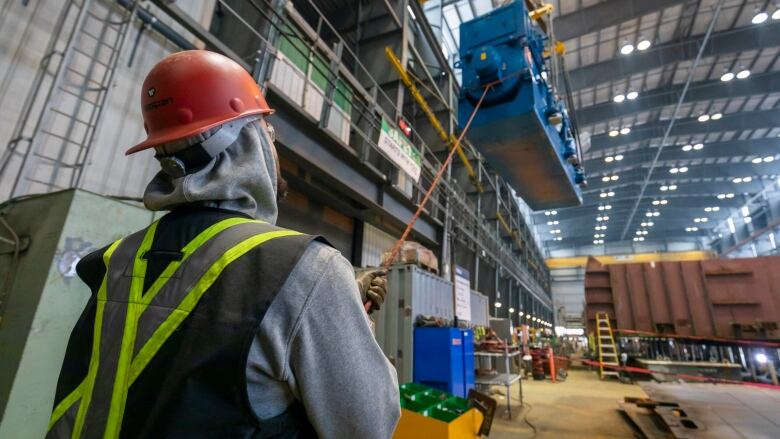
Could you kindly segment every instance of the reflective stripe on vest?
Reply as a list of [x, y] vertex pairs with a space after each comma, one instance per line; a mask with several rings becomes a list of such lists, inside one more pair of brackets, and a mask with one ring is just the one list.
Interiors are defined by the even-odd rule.
[[[291, 230], [276, 230], [258, 233], [257, 225], [266, 223], [240, 218], [231, 218], [214, 224], [199, 234], [183, 248], [181, 260], [170, 262], [145, 293], [143, 289], [147, 263], [144, 256], [151, 247], [158, 222], [154, 222], [144, 233], [137, 233], [112, 244], [103, 256], [106, 272], [97, 295], [92, 352], [87, 375], [81, 384], [55, 407], [49, 425], [50, 434], [56, 432], [55, 437], [92, 437], [117, 438], [120, 432], [128, 390], [170, 336], [183, 322], [228, 265], [251, 250], [273, 239], [301, 234]], [[211, 239], [219, 234], [221, 239]]]

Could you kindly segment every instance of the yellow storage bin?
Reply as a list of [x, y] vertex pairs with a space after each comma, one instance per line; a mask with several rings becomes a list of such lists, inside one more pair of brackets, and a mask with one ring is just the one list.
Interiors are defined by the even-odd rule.
[[394, 434], [393, 439], [471, 439], [479, 437], [478, 433], [483, 420], [483, 415], [476, 408], [470, 408], [466, 400], [440, 391], [413, 383], [408, 383], [400, 386], [402, 412], [400, 421]]

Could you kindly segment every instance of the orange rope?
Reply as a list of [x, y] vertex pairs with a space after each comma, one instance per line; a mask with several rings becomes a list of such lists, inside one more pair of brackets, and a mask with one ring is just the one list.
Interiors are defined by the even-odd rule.
[[[407, 225], [405, 230], [393, 248], [389, 256], [382, 267], [387, 268], [392, 265], [395, 259], [398, 255], [402, 246], [422, 212], [430, 197], [440, 181], [444, 172], [450, 165], [455, 153], [458, 149], [461, 142], [468, 130], [488, 91], [493, 87], [492, 83], [486, 86], [480, 98], [470, 116], [464, 128], [451, 149], [445, 161], [440, 168], [415, 213]], [[372, 303], [369, 299], [363, 306], [367, 312], [372, 308]]]

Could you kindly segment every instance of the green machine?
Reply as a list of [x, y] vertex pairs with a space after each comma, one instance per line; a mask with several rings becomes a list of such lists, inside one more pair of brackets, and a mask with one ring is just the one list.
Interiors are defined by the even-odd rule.
[[68, 338], [90, 295], [90, 290], [76, 277], [75, 266], [81, 257], [149, 224], [155, 219], [155, 214], [141, 207], [76, 189], [9, 200], [0, 205], [0, 438], [39, 438], [45, 435], [57, 381]]

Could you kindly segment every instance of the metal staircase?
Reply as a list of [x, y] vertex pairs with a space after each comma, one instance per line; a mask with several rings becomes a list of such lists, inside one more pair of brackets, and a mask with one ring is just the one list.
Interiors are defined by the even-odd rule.
[[78, 186], [92, 146], [124, 41], [136, 8], [125, 9], [112, 2], [93, 0], [70, 0], [63, 7], [36, 76], [33, 81], [21, 114], [10, 140], [0, 160], [0, 199], [13, 197], [35, 192], [46, 192]]
[[599, 375], [602, 379], [608, 376], [614, 376], [619, 378], [619, 374], [617, 370], [603, 366], [619, 366], [618, 358], [618, 354], [612, 331], [608, 313], [604, 312], [596, 312], [596, 338], [599, 366]]

